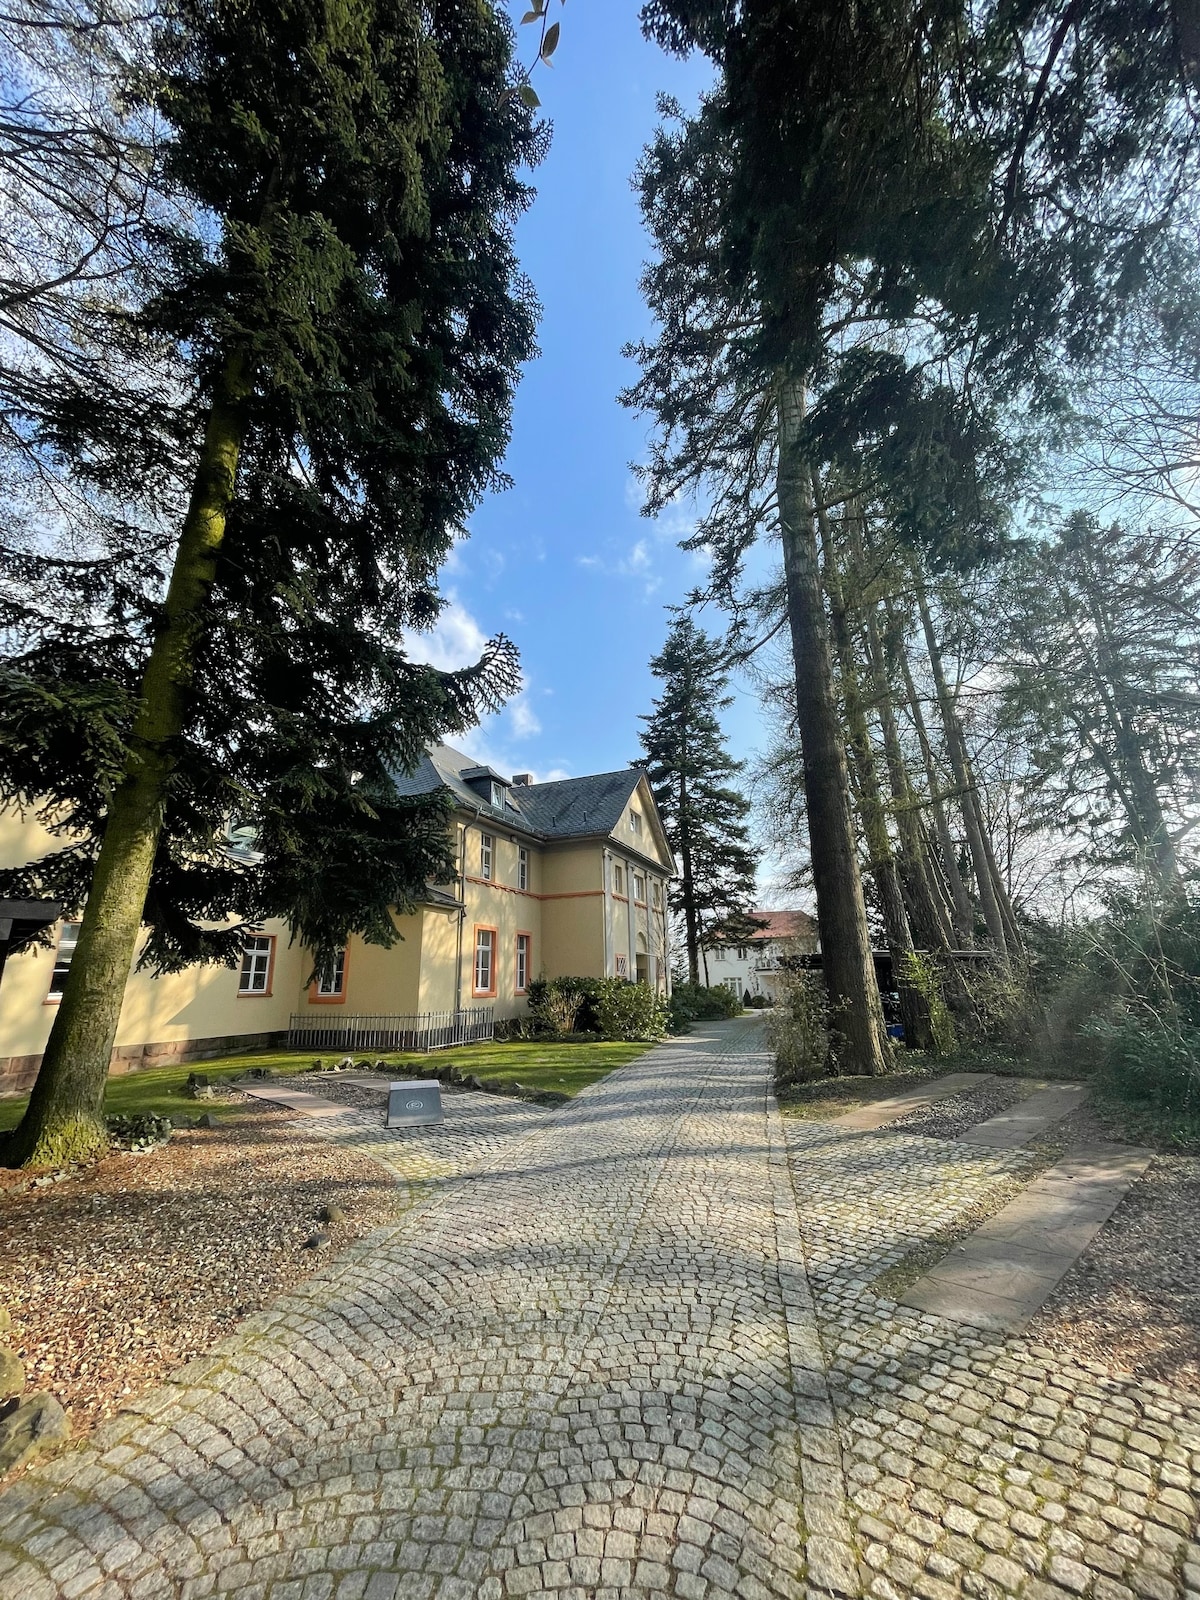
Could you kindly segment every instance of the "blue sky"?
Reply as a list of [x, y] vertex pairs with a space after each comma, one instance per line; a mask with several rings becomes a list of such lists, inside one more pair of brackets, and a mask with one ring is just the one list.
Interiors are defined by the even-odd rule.
[[[664, 639], [668, 605], [681, 601], [702, 569], [676, 545], [688, 522], [682, 508], [653, 523], [642, 517], [628, 462], [644, 455], [647, 424], [619, 406], [616, 395], [635, 370], [620, 354], [622, 344], [651, 330], [637, 286], [648, 248], [629, 179], [655, 124], [655, 95], [665, 90], [690, 105], [709, 79], [705, 62], [671, 60], [639, 34], [637, 0], [550, 0], [563, 32], [552, 70], [538, 67], [534, 81], [554, 129], [550, 155], [535, 175], [538, 197], [519, 227], [519, 251], [544, 306], [539, 338], [542, 355], [524, 372], [506, 465], [515, 487], [482, 505], [441, 579], [447, 605], [437, 631], [413, 650], [444, 666], [475, 660], [486, 636], [505, 630], [520, 646], [527, 685], [516, 701], [459, 744], [504, 772], [531, 770], [539, 778], [609, 770], [625, 765], [638, 754], [638, 715], [647, 711], [656, 688], [647, 664]], [[754, 699], [741, 695], [727, 722], [734, 751], [745, 756], [759, 739]], [[524, 60], [536, 49], [534, 28], [519, 30]]]

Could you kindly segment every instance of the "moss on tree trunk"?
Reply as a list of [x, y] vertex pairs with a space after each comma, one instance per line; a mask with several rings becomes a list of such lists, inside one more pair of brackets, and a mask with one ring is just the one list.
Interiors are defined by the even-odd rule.
[[196, 645], [233, 494], [243, 431], [242, 403], [246, 392], [246, 359], [235, 353], [224, 364], [210, 411], [158, 631], [148, 656], [123, 779], [113, 794], [75, 952], [37, 1079], [24, 1117], [4, 1151], [8, 1165], [57, 1165], [90, 1158], [107, 1146], [103, 1101], [126, 985], [135, 953], [174, 761], [174, 745], [183, 729]]

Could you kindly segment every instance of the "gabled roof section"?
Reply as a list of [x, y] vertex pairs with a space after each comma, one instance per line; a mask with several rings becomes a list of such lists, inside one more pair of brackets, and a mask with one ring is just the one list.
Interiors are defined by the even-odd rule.
[[399, 794], [412, 797], [447, 789], [456, 802], [498, 822], [546, 840], [609, 834], [618, 823], [645, 772], [640, 768], [627, 768], [620, 771], [507, 788], [504, 806], [491, 805], [469, 781], [485, 773], [506, 784], [510, 781], [449, 746], [437, 744], [425, 753], [413, 774], [392, 774]]
[[619, 771], [527, 786], [520, 790], [520, 804], [523, 812], [547, 838], [562, 838], [610, 833], [618, 823], [643, 774], [640, 768], [628, 768]]
[[[522, 808], [517, 805], [511, 790], [506, 791], [505, 805], [494, 806], [466, 779], [467, 773], [476, 778], [485, 773], [491, 774], [491, 769], [482, 767], [472, 758], [445, 744], [431, 747], [423, 756], [412, 774], [392, 773], [398, 792], [403, 796], [419, 796], [447, 789], [455, 801], [494, 820], [532, 832], [538, 831], [525, 820]], [[492, 774], [498, 782], [506, 782], [500, 774]], [[521, 789], [522, 796], [529, 791]]]
[[812, 936], [818, 931], [815, 919], [803, 910], [753, 910], [748, 914], [753, 919], [766, 922], [767, 926], [755, 932], [739, 942], [747, 944], [759, 942], [764, 943], [775, 939]]

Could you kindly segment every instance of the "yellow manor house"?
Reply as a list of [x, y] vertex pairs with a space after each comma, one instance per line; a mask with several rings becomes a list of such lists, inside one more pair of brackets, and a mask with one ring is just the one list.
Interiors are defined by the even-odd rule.
[[[352, 939], [331, 970], [311, 984], [312, 954], [291, 941], [287, 924], [272, 921], [246, 941], [240, 969], [206, 966], [159, 978], [134, 969], [127, 985], [113, 1061], [117, 1071], [280, 1042], [291, 1027], [314, 1028], [354, 1018], [415, 1017], [492, 1008], [497, 1019], [521, 1015], [531, 979], [567, 975], [628, 977], [668, 990], [668, 887], [675, 865], [642, 768], [536, 784], [523, 773], [508, 779], [447, 746], [436, 746], [398, 786], [407, 795], [447, 790], [453, 799], [457, 876], [450, 885], [430, 887], [426, 902], [413, 914], [395, 918], [401, 938], [390, 950]], [[72, 956], [78, 925], [64, 922], [54, 930], [54, 949], [35, 948], [9, 959], [0, 982], [0, 1092], [28, 1086], [36, 1072]], [[53, 843], [41, 831], [11, 812], [0, 817], [0, 863], [25, 863]]]

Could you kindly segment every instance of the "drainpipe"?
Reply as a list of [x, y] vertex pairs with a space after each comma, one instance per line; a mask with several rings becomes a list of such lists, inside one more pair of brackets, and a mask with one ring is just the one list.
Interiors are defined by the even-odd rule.
[[[466, 869], [467, 831], [469, 824], [463, 824], [459, 854], [459, 882], [460, 904], [456, 948], [455, 1016], [462, 1011], [462, 963], [464, 928], [467, 914], [465, 881]], [[474, 817], [477, 822], [483, 808], [476, 807]]]
[[605, 849], [602, 853], [603, 921], [604, 971], [605, 977], [611, 976], [612, 963], [611, 954], [612, 937], [611, 930], [611, 911], [610, 890], [611, 868], [611, 852]]

